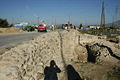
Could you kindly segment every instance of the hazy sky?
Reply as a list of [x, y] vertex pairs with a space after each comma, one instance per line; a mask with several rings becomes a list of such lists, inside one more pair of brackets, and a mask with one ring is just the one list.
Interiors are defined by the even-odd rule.
[[[55, 23], [55, 18], [56, 20], [56, 24], [59, 24], [66, 23], [69, 19], [70, 16], [70, 20], [73, 24], [77, 25], [81, 23], [84, 24], [100, 24], [101, 13], [102, 9], [102, 2], [103, 0], [5, 0], [0, 0], [0, 18], [7, 18], [10, 23], [12, 22], [16, 23], [17, 22], [25, 21], [35, 23], [35, 24], [38, 23], [37, 17], [39, 16], [41, 21], [43, 18], [47, 24]], [[115, 8], [117, 4], [120, 4], [120, 1], [120, 0], [105, 0], [103, 1], [105, 1], [105, 10], [106, 22], [108, 23], [113, 21], [113, 18], [115, 14]], [[120, 13], [120, 5], [119, 6], [119, 15]], [[120, 20], [120, 17], [119, 18]]]

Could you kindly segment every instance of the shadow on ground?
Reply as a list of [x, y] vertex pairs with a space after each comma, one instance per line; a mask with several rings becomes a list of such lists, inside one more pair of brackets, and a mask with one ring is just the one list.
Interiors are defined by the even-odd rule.
[[[51, 60], [49, 68], [47, 65], [44, 70], [44, 76], [45, 74], [44, 80], [58, 80], [57, 73], [60, 73], [62, 71], [60, 69], [56, 64], [54, 60]], [[72, 65], [67, 65], [66, 67], [67, 75], [67, 79], [70, 80], [82, 80], [82, 79], [78, 73], [74, 68]]]
[[74, 68], [72, 65], [68, 65], [66, 68], [67, 70], [68, 80], [82, 80], [82, 79], [78, 73]]
[[60, 73], [62, 71], [60, 69], [56, 64], [54, 60], [51, 60], [49, 68], [48, 65], [46, 68], [45, 66], [44, 73], [45, 75], [44, 80], [58, 80], [57, 73]]
[[108, 48], [110, 47], [103, 45], [99, 45], [102, 47], [107, 48], [107, 49], [112, 57], [116, 58], [116, 59], [120, 60], [120, 57], [114, 54], [112, 50], [110, 49], [112, 48]]

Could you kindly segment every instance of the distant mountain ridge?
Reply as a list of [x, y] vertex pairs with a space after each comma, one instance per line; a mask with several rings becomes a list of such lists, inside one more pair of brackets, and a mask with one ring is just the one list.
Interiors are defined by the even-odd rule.
[[120, 20], [117, 21], [112, 23], [105, 24], [107, 25], [105, 26], [112, 26], [110, 25], [117, 23], [120, 27]]

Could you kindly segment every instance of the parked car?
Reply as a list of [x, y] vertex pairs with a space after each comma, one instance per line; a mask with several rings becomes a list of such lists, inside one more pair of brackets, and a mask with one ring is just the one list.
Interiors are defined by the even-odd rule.
[[35, 27], [31, 26], [27, 26], [23, 29], [25, 30], [29, 31], [28, 32], [36, 30], [35, 29]]
[[38, 32], [43, 31], [47, 32], [47, 30], [46, 26], [45, 26], [41, 24], [40, 24], [37, 29], [38, 29]]

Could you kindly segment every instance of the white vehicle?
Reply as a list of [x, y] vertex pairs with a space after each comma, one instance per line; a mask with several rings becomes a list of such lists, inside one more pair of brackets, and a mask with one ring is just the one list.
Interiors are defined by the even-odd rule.
[[65, 26], [64, 29], [67, 30], [68, 28], [69, 27]]

